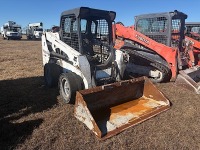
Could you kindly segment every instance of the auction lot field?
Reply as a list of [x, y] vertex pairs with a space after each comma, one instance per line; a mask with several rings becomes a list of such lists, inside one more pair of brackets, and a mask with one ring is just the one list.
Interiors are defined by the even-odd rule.
[[94, 135], [83, 123], [78, 121], [73, 115], [73, 105], [64, 104], [60, 99], [58, 91], [56, 88], [51, 89], [44, 87], [42, 59], [41, 50], [41, 41], [27, 41], [26, 39], [18, 40], [6, 40], [0, 39], [0, 150], [7, 149], [59, 149], [63, 150], [74, 149], [103, 149], [125, 149], [123, 150], [132, 149], [175, 149], [193, 149], [195, 150], [200, 149], [200, 95], [175, 86], [174, 83], [167, 83], [157, 84], [156, 86], [168, 97], [172, 104], [171, 109], [163, 113], [136, 126], [132, 127], [117, 135], [104, 141], [99, 141]]

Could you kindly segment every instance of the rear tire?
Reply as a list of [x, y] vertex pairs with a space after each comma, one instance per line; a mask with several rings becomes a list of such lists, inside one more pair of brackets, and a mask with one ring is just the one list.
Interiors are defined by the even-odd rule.
[[76, 91], [78, 91], [84, 88], [83, 86], [83, 82], [80, 76], [79, 76], [72, 72], [68, 73], [62, 73], [59, 78], [59, 92], [62, 99], [65, 103], [70, 103], [74, 104], [75, 102]]
[[46, 86], [52, 88], [50, 87], [54, 87], [57, 86], [58, 82], [58, 78], [60, 74], [61, 71], [59, 66], [57, 64], [51, 63], [47, 63], [46, 65], [45, 63], [44, 70], [44, 74], [45, 84]]

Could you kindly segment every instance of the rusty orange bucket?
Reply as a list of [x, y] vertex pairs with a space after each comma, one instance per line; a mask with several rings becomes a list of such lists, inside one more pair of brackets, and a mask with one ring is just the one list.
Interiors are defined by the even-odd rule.
[[89, 129], [93, 131], [96, 136], [101, 139], [105, 139], [110, 137], [128, 128], [144, 121], [170, 108], [170, 103], [168, 99], [156, 88], [148, 78], [144, 77], [118, 82], [115, 83], [97, 87], [80, 91], [77, 92], [75, 105], [75, 109], [74, 113], [75, 117], [86, 125]]

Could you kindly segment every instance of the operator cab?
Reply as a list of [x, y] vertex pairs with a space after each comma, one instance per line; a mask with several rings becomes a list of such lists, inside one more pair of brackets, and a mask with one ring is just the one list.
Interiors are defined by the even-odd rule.
[[111, 11], [107, 11], [95, 9], [93, 9], [85, 7], [80, 7], [82, 8], [78, 8], [71, 10], [63, 12], [61, 16], [61, 20], [60, 25], [61, 29], [60, 34], [61, 40], [82, 54], [87, 56], [88, 59], [91, 65], [93, 65], [97, 66], [101, 68], [107, 67], [111, 65], [113, 60], [114, 60], [114, 52], [112, 46], [112, 22], [114, 21], [116, 13]]
[[143, 34], [156, 41], [170, 47], [179, 47], [179, 49], [181, 49], [183, 38], [184, 40], [184, 32], [185, 24], [185, 20], [187, 17], [187, 15], [183, 13], [176, 10], [174, 12], [158, 13], [151, 14], [141, 15], [135, 17], [135, 29]]
[[87, 57], [87, 59], [90, 65], [91, 72], [91, 76], [95, 78], [96, 85], [100, 85], [112, 82], [116, 80], [116, 76], [117, 72], [115, 60], [115, 52], [113, 48], [112, 29], [112, 25], [114, 21], [116, 14], [115, 12], [95, 9], [85, 7], [81, 7], [72, 10], [66, 11], [61, 14], [60, 31], [60, 38], [62, 41], [81, 54]]
[[186, 36], [193, 38], [198, 41], [200, 41], [200, 22], [186, 22]]

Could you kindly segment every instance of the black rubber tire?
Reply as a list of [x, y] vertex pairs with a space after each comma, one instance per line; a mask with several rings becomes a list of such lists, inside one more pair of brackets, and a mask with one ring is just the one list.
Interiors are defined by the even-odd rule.
[[81, 78], [81, 77], [72, 72], [68, 72], [70, 73], [62, 73], [59, 78], [59, 92], [62, 99], [65, 103], [69, 103], [74, 104], [75, 102], [76, 91], [82, 90], [84, 88], [82, 79]]
[[45, 63], [44, 70], [44, 76], [45, 84], [46, 86], [51, 88], [57, 86], [58, 84], [58, 79], [61, 72], [61, 70], [59, 66], [59, 65], [52, 63], [47, 63], [46, 65]]

